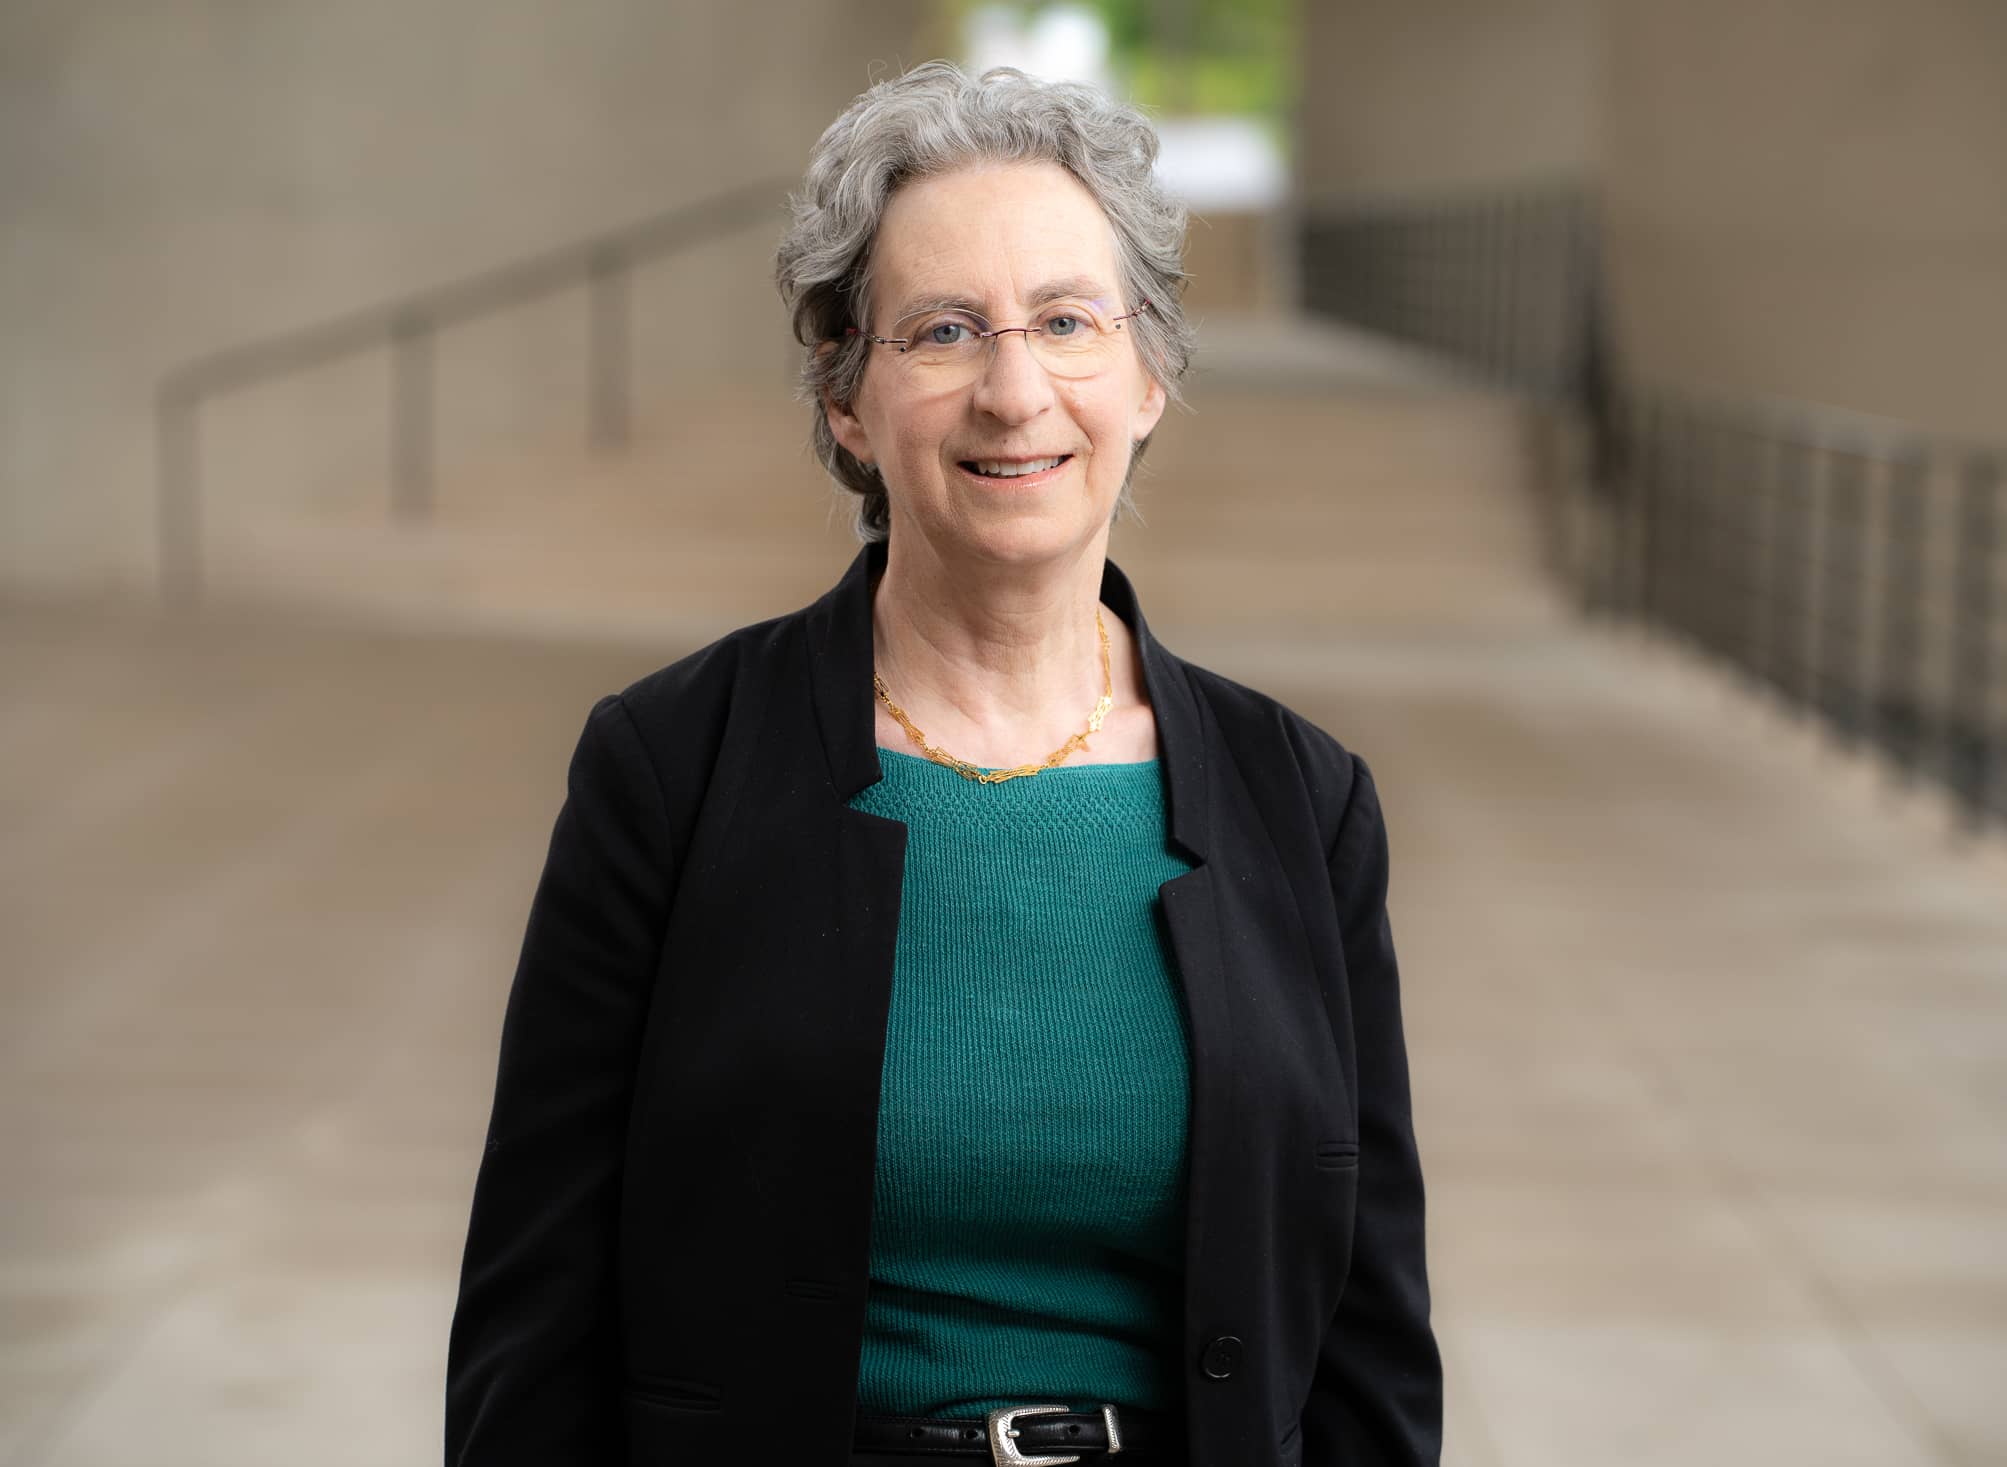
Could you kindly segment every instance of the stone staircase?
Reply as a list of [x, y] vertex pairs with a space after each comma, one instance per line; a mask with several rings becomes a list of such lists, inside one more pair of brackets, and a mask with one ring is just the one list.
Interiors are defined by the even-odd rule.
[[[1564, 613], [1542, 565], [1534, 491], [1540, 471], [1527, 410], [1372, 340], [1300, 322], [1204, 323], [1201, 367], [1188, 387], [1189, 409], [1168, 414], [1137, 481], [1144, 521], [1117, 526], [1110, 553], [1137, 581], [1154, 621], [1289, 638], [1321, 638], [1348, 628], [1492, 628], [1546, 625]], [[806, 415], [779, 384], [723, 384], [677, 395], [619, 456], [595, 460], [570, 441], [510, 452], [443, 485], [433, 520], [422, 527], [392, 524], [375, 489], [351, 502], [235, 509], [210, 532], [210, 586], [217, 602], [279, 603], [349, 617], [532, 634], [691, 642], [798, 606], [820, 594], [855, 553], [847, 499], [831, 489], [808, 453]]]

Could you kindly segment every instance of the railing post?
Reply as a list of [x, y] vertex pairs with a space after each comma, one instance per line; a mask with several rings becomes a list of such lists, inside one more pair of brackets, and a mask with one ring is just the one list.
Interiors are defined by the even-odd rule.
[[1837, 731], [1842, 747], [1851, 746], [1861, 734], [1861, 685], [1864, 681], [1862, 628], [1864, 497], [1863, 463], [1859, 454], [1849, 449], [1836, 450], [1828, 486], [1824, 553], [1823, 644], [1818, 676], [1820, 709]]
[[1481, 360], [1485, 377], [1496, 384], [1506, 376], [1511, 349], [1510, 282], [1512, 268], [1511, 195], [1493, 192], [1483, 203], [1486, 250], [1487, 254], [1480, 289], [1485, 298], [1485, 344]]
[[626, 259], [619, 251], [609, 249], [594, 254], [589, 272], [590, 442], [595, 451], [610, 452], [625, 446], [629, 435], [631, 352], [629, 296], [630, 273]]
[[1649, 625], [1662, 621], [1663, 582], [1660, 569], [1661, 541], [1658, 476], [1661, 454], [1659, 398], [1634, 397], [1631, 410], [1635, 448], [1630, 460], [1635, 574], [1633, 580], [1633, 606], [1639, 622]]
[[1694, 504], [1694, 573], [1693, 615], [1696, 638], [1703, 651], [1723, 660], [1730, 659], [1732, 640], [1724, 626], [1731, 611], [1734, 586], [1725, 463], [1719, 424], [1713, 417], [1696, 411], [1690, 418], [1686, 476]]
[[1787, 706], [1804, 703], [1812, 605], [1812, 513], [1813, 448], [1792, 438], [1778, 442], [1774, 521], [1775, 535], [1771, 549], [1773, 597], [1771, 609], [1770, 679]]
[[1429, 313], [1429, 330], [1435, 348], [1452, 357], [1462, 355], [1460, 310], [1454, 294], [1454, 276], [1455, 220], [1453, 206], [1439, 203], [1430, 210], [1427, 258], [1430, 300]]
[[1696, 410], [1690, 399], [1678, 403], [1671, 422], [1672, 434], [1668, 447], [1665, 502], [1673, 517], [1668, 541], [1672, 576], [1672, 623], [1691, 647], [1704, 648], [1703, 618], [1701, 608], [1704, 547], [1698, 469]]
[[1886, 481], [1886, 550], [1882, 564], [1882, 628], [1869, 734], [1883, 747], [1905, 775], [1913, 774], [1922, 754], [1920, 678], [1923, 585], [1922, 556], [1926, 526], [1925, 501], [1927, 462], [1920, 452], [1904, 450], [1891, 462]]
[[1663, 626], [1675, 636], [1684, 639], [1691, 637], [1688, 616], [1693, 547], [1692, 506], [1688, 492], [1689, 450], [1687, 400], [1680, 398], [1672, 401], [1657, 415], [1659, 448], [1655, 455], [1654, 491], [1662, 533], [1659, 537]]
[[1741, 429], [1745, 456], [1744, 492], [1747, 496], [1746, 595], [1741, 610], [1745, 665], [1755, 685], [1768, 685], [1772, 653], [1776, 522], [1775, 470], [1777, 459], [1776, 442], [1744, 422]]
[[1743, 634], [1746, 626], [1744, 603], [1748, 587], [1746, 556], [1748, 537], [1748, 504], [1738, 456], [1740, 437], [1718, 414], [1708, 422], [1710, 494], [1713, 527], [1712, 544], [1718, 584], [1711, 596], [1711, 634], [1718, 653], [1738, 676], [1747, 672], [1748, 656]]
[[391, 416], [391, 468], [393, 517], [411, 523], [425, 523], [433, 517], [433, 336], [431, 323], [420, 314], [399, 315], [392, 327]]
[[1950, 719], [1953, 785], [1963, 802], [1970, 822], [1976, 826], [1995, 810], [1996, 776], [2001, 754], [1992, 708], [2003, 659], [1996, 656], [1992, 597], [1998, 524], [1999, 463], [1977, 453], [1967, 460], [1961, 484], [1954, 631], [1953, 682]]
[[1723, 479], [1728, 505], [1728, 553], [1733, 575], [1733, 589], [1723, 602], [1723, 635], [1726, 646], [1742, 680], [1754, 687], [1760, 662], [1758, 638], [1763, 576], [1761, 522], [1766, 506], [1761, 496], [1760, 443], [1741, 421], [1729, 421], [1722, 426]]
[[172, 610], [194, 610], [202, 600], [203, 581], [201, 511], [199, 496], [199, 394], [170, 379], [159, 388], [155, 402], [157, 527], [161, 594], [165, 605]]
[[1396, 283], [1393, 333], [1414, 344], [1426, 346], [1427, 342], [1422, 326], [1423, 280], [1417, 241], [1422, 227], [1419, 217], [1411, 210], [1398, 217], [1393, 226], [1397, 242], [1392, 252]]

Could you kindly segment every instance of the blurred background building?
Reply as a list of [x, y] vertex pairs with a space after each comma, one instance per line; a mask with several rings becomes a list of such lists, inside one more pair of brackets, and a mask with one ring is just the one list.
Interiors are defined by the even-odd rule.
[[786, 197], [819, 131], [868, 83], [935, 54], [1090, 80], [1141, 101], [1160, 122], [1163, 177], [1192, 204], [1189, 304], [1201, 327], [1190, 409], [1162, 425], [1114, 550], [1172, 648], [1285, 698], [1372, 760], [1387, 802], [1450, 1419], [1445, 1460], [1461, 1467], [1617, 1462], [1972, 1467], [2007, 1457], [2007, 626], [2007, 7], [1985, 0], [1106, 0], [1055, 6], [842, 0], [798, 10], [752, 4], [19, 0], [0, 6], [0, 1070], [9, 1200], [0, 1218], [0, 1467], [433, 1460], [453, 1286], [508, 981], [571, 743], [592, 700], [724, 631], [812, 600], [855, 552], [846, 511], [814, 467], [770, 263]]

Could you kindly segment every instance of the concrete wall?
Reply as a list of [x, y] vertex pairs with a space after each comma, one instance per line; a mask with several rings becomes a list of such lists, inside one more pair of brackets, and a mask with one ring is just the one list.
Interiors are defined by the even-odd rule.
[[1634, 371], [1656, 379], [1821, 402], [1896, 417], [1936, 431], [2007, 440], [2007, 7], [1998, 0], [1757, 0], [1613, 0], [1608, 10], [1602, 167], [1619, 338]]
[[1309, 0], [1300, 140], [1300, 197], [1306, 212], [1374, 198], [1436, 198], [1573, 173], [1601, 187], [1619, 358], [1635, 376], [1674, 385], [1816, 402], [1892, 417], [1941, 433], [2007, 440], [2007, 4], [1993, 0]]
[[1550, 175], [1578, 173], [1592, 167], [1597, 99], [1596, 0], [1306, 0], [1298, 158], [1299, 191], [1307, 209], [1366, 196], [1427, 196]]
[[[846, 0], [792, 8], [644, 0], [341, 0], [75, 0], [0, 8], [0, 383], [0, 591], [151, 589], [155, 567], [150, 396], [162, 371], [192, 356], [509, 260], [765, 176], [797, 177], [812, 140], [843, 103], [886, 69], [915, 62], [921, 0]], [[292, 475], [370, 478], [381, 470], [383, 362], [332, 369], [320, 392], [274, 392], [253, 435], [247, 402], [222, 410], [211, 458], [226, 459], [251, 435], [264, 441], [237, 469], [237, 493], [292, 493]], [[442, 348], [442, 416], [570, 420], [580, 413], [581, 302], [552, 301]], [[739, 339], [773, 344], [736, 352], [784, 382], [783, 320], [766, 277], [776, 220], [636, 284], [685, 341]], [[674, 331], [646, 328], [643, 350], [675, 354]]]

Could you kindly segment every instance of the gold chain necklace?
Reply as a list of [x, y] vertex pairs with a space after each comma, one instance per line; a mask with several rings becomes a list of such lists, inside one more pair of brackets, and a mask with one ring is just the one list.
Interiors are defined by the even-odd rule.
[[1095, 613], [1104, 678], [1104, 690], [1083, 731], [1072, 735], [1067, 742], [1039, 763], [1021, 765], [1013, 768], [985, 771], [928, 744], [923, 734], [890, 697], [882, 678], [874, 671], [874, 684], [878, 698], [928, 759], [977, 782], [991, 784], [1023, 776], [1033, 776], [1062, 763], [1077, 749], [1085, 747], [1088, 736], [1099, 731], [1113, 704], [1109, 642], [1098, 605]]

